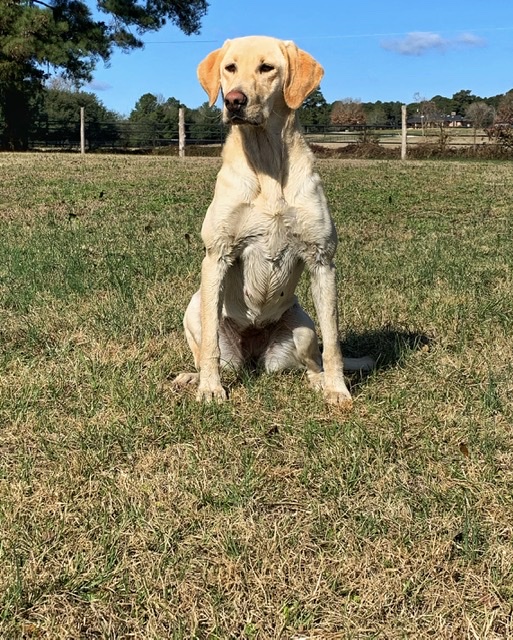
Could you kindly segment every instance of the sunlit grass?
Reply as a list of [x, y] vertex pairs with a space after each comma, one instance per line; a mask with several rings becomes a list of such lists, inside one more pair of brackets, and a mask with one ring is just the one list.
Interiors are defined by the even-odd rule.
[[[346, 354], [375, 356], [379, 365], [370, 377], [350, 380], [356, 405], [350, 414], [325, 405], [300, 374], [225, 377], [231, 400], [222, 406], [198, 406], [190, 392], [175, 393], [169, 383], [175, 373], [193, 367], [180, 324], [187, 301], [197, 287], [203, 253], [199, 232], [219, 165], [218, 159], [89, 157], [0, 154], [0, 565], [0, 633], [1, 637], [110, 638], [506, 638], [513, 635], [513, 445], [511, 404], [513, 347], [513, 169], [509, 163], [323, 161], [318, 164], [341, 239], [337, 257], [342, 341]], [[300, 297], [312, 311], [307, 278], [301, 283]]]

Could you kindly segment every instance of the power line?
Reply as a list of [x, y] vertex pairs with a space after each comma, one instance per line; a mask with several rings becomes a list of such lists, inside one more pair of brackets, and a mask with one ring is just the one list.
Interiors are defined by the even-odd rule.
[[[441, 31], [421, 29], [417, 30], [412, 30], [405, 32], [372, 33], [352, 34], [322, 35], [317, 35], [296, 36], [295, 39], [300, 40], [323, 40], [350, 39], [379, 37], [392, 37], [405, 36], [414, 33], [450, 33], [446, 30]], [[144, 45], [159, 44], [217, 44], [224, 40], [216, 39], [218, 40], [182, 40], [160, 41], [143, 41]], [[457, 31], [464, 33], [475, 31], [489, 32], [512, 31], [513, 27], [491, 27], [487, 28], [480, 27], [478, 28], [463, 28], [451, 30], [451, 32]]]

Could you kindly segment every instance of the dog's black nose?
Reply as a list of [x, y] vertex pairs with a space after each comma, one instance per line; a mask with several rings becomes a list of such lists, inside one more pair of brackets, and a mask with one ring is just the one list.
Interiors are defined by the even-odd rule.
[[237, 90], [233, 90], [228, 93], [224, 98], [224, 102], [227, 109], [230, 113], [235, 114], [241, 111], [242, 107], [247, 103], [247, 96], [243, 93]]

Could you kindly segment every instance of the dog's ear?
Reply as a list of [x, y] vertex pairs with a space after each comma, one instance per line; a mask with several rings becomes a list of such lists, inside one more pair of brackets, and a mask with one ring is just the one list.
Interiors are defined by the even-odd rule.
[[308, 53], [300, 49], [292, 41], [287, 41], [283, 43], [284, 52], [288, 62], [288, 67], [284, 87], [284, 96], [286, 104], [292, 109], [298, 109], [306, 98], [314, 89], [318, 87], [324, 74], [323, 67]]
[[197, 72], [198, 78], [201, 85], [208, 95], [210, 107], [216, 102], [220, 88], [220, 64], [227, 45], [229, 41], [225, 41], [223, 47], [212, 52], [198, 65]]

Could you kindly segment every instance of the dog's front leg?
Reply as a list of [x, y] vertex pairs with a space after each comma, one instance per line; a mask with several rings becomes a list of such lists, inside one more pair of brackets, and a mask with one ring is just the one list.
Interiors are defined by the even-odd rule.
[[348, 405], [352, 403], [351, 395], [346, 386], [343, 373], [343, 362], [338, 333], [338, 322], [335, 267], [331, 262], [327, 264], [315, 264], [311, 269], [312, 294], [319, 321], [323, 342], [323, 357], [324, 381], [323, 388], [326, 401], [333, 404]]
[[221, 312], [223, 304], [223, 285], [226, 272], [226, 263], [222, 259], [208, 251], [202, 263], [201, 280], [201, 339], [199, 365], [199, 383], [196, 400], [209, 402], [213, 400], [222, 401], [226, 399], [226, 392], [221, 384], [220, 372], [219, 328]]

